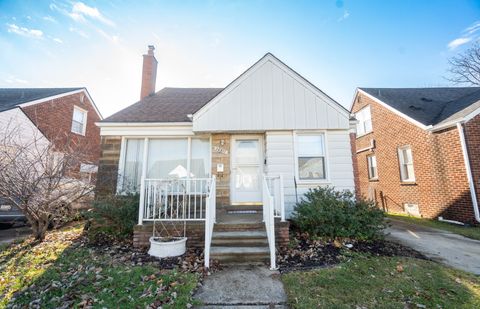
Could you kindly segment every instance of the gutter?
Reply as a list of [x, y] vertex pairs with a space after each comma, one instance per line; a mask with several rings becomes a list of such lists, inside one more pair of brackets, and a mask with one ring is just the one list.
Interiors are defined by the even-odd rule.
[[480, 223], [480, 212], [478, 206], [478, 202], [475, 190], [475, 187], [472, 174], [469, 157], [468, 151], [465, 138], [464, 130], [462, 122], [457, 122], [457, 128], [459, 132], [460, 139], [464, 160], [466, 170], [467, 174], [467, 179], [468, 179], [471, 196], [476, 221]]

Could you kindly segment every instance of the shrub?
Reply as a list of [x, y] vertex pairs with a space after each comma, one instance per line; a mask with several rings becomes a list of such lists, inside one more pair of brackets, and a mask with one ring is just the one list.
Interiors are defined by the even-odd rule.
[[129, 238], [133, 235], [133, 229], [138, 219], [139, 199], [139, 195], [128, 195], [126, 196], [114, 195], [95, 201], [92, 208], [84, 215], [89, 219], [89, 223], [87, 226], [87, 234], [90, 241], [95, 243], [107, 240], [119, 240]]
[[331, 239], [337, 238], [350, 238], [360, 240], [372, 240], [380, 238], [383, 236], [382, 230], [385, 228], [383, 211], [377, 208], [373, 202], [364, 200], [356, 200], [350, 191], [337, 191], [332, 187], [319, 187], [308, 191], [300, 203], [295, 206], [292, 219], [294, 224], [301, 230], [308, 233], [313, 236], [327, 237]]

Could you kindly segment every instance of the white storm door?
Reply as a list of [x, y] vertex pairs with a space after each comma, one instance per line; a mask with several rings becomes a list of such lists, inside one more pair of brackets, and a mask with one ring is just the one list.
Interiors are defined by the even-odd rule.
[[257, 204], [262, 202], [262, 182], [263, 160], [263, 155], [262, 138], [260, 137], [248, 136], [250, 137], [235, 137], [232, 139], [231, 168], [231, 204]]

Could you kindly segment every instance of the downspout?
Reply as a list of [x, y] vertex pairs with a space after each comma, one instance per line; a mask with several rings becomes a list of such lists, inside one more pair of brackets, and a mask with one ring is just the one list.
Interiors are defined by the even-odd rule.
[[471, 170], [468, 151], [467, 147], [464, 133], [464, 129], [461, 122], [457, 122], [457, 128], [459, 133], [462, 150], [464, 159], [465, 166], [467, 174], [467, 179], [468, 179], [471, 196], [476, 221], [480, 223], [480, 214], [478, 206], [478, 202], [475, 190], [475, 187]]

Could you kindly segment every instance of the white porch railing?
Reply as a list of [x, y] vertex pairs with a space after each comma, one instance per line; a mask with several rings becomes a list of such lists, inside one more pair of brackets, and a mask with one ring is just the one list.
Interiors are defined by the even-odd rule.
[[284, 188], [283, 175], [278, 175], [276, 176], [264, 176], [267, 183], [267, 186], [271, 195], [273, 199], [274, 211], [274, 217], [280, 218], [282, 222], [285, 221], [285, 211], [284, 192]]
[[263, 217], [266, 229], [269, 246], [270, 254], [270, 258], [271, 270], [276, 269], [275, 234], [275, 218], [274, 214], [275, 210], [275, 206], [274, 199], [270, 192], [267, 179], [267, 176], [264, 175], [262, 183], [263, 207]]
[[208, 268], [210, 260], [210, 250], [214, 224], [216, 220], [216, 182], [215, 175], [211, 178], [171, 179], [144, 179], [141, 184], [139, 215], [139, 220], [138, 224], [141, 225], [145, 222], [157, 220], [162, 221], [205, 221], [205, 267]]
[[139, 215], [139, 226], [145, 222], [156, 220], [173, 221], [204, 221], [205, 217], [208, 199], [212, 191], [215, 192], [214, 185], [214, 180], [210, 178], [192, 178], [188, 179], [144, 179], [141, 184]]
[[213, 232], [214, 225], [216, 221], [216, 181], [215, 176], [212, 177], [209, 195], [207, 198], [205, 218], [205, 241], [204, 260], [204, 264], [205, 268], [209, 268], [210, 256], [210, 251]]

